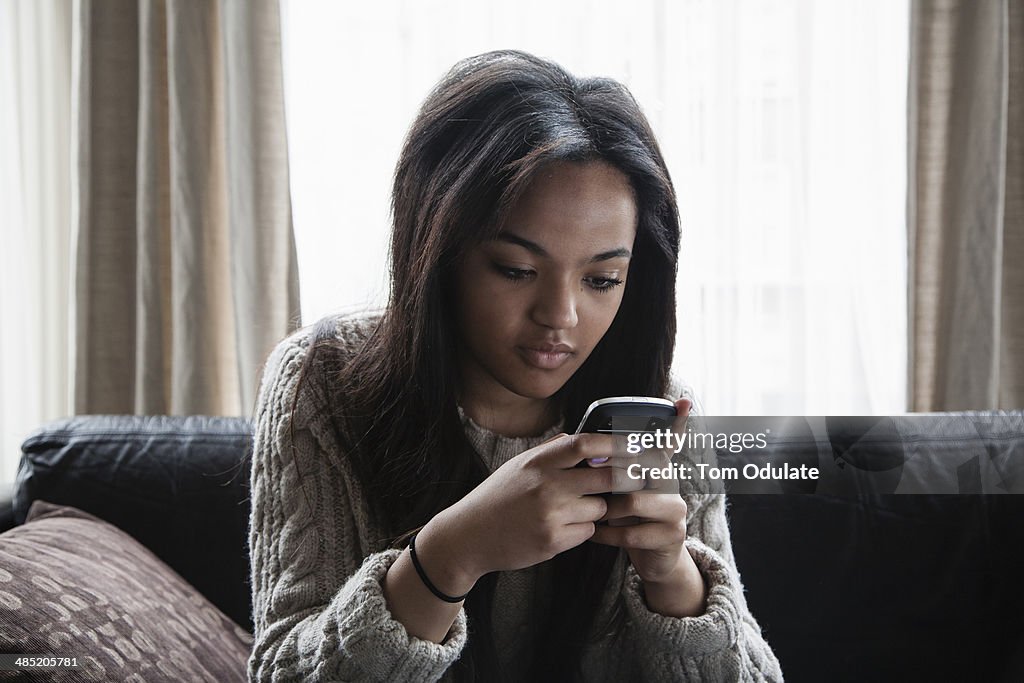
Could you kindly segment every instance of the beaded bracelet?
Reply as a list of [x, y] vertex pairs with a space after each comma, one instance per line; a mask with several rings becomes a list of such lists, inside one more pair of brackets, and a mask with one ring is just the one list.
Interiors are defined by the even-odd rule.
[[434, 586], [427, 576], [416, 554], [415, 546], [416, 534], [411, 537], [409, 544], [410, 553], [413, 564], [420, 578], [429, 590], [438, 598], [443, 601], [450, 603], [459, 603], [466, 599], [468, 593], [455, 597], [447, 595]]

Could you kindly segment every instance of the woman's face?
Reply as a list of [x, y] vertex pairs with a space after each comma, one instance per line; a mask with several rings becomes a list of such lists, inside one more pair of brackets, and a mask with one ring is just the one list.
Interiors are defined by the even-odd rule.
[[456, 302], [461, 345], [460, 356], [464, 396], [497, 409], [521, 404], [523, 399], [546, 399], [559, 390], [588, 357], [608, 329], [621, 304], [636, 231], [636, 207], [627, 176], [604, 162], [557, 162], [543, 170], [516, 205], [499, 237], [471, 249], [458, 268]]

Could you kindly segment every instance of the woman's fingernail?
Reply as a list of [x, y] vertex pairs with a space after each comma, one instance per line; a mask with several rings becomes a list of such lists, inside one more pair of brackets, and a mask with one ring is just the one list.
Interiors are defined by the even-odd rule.
[[589, 461], [593, 464], [600, 464], [608, 461], [608, 457], [603, 457], [605, 458], [593, 458]]

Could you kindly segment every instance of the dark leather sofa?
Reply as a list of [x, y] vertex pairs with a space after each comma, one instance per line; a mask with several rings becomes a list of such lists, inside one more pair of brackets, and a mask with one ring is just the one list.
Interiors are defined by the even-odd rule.
[[[729, 512], [735, 553], [750, 604], [790, 681], [935, 680], [1024, 681], [1024, 496], [1011, 494], [899, 495], [867, 485], [802, 493], [791, 487], [783, 494], [736, 494], [729, 497]], [[0, 524], [21, 524], [34, 499], [77, 507], [118, 525], [150, 549], [237, 623], [251, 631], [247, 547], [250, 423], [240, 418], [81, 416], [50, 423], [25, 441], [12, 507]], [[1019, 463], [1024, 454], [1006, 439], [1002, 440], [1004, 462]], [[861, 469], [884, 469], [877, 461], [860, 462]], [[1016, 425], [1024, 425], [1024, 413], [1010, 413]], [[837, 463], [851, 452], [832, 449]], [[734, 456], [721, 453], [723, 465]]]

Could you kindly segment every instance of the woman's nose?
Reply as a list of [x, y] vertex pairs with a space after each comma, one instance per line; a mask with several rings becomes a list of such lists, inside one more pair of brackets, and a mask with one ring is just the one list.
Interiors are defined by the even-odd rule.
[[540, 325], [554, 329], [567, 329], [575, 327], [578, 322], [576, 307], [576, 293], [574, 283], [561, 283], [553, 284], [548, 288], [544, 288], [534, 303], [532, 310], [533, 321]]

